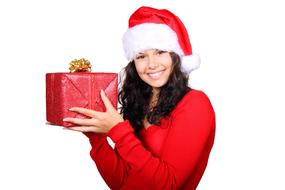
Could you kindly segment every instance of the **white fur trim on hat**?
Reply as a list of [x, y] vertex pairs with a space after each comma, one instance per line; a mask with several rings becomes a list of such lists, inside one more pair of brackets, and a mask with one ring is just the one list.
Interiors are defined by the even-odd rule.
[[181, 56], [185, 55], [184, 54], [179, 44], [177, 36], [175, 32], [167, 25], [163, 24], [147, 23], [143, 23], [130, 28], [126, 32], [123, 37], [123, 45], [126, 57], [128, 61], [132, 61], [137, 53], [149, 49], [156, 49], [174, 52]]
[[192, 72], [194, 70], [199, 68], [201, 60], [200, 61], [200, 56], [197, 54], [190, 54], [192, 55], [184, 56], [182, 57], [181, 66], [183, 72], [188, 74]]

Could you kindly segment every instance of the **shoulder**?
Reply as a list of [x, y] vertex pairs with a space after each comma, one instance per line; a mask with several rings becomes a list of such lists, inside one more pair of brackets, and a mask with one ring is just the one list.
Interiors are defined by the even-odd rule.
[[183, 98], [179, 101], [177, 105], [173, 111], [173, 114], [176, 114], [186, 109], [186, 110], [190, 111], [190, 110], [194, 111], [197, 110], [203, 111], [204, 109], [205, 113], [207, 111], [212, 113], [213, 115], [214, 113], [214, 111], [211, 103], [209, 98], [208, 97], [203, 91], [199, 90], [192, 89], [187, 93], [185, 94]]
[[211, 104], [211, 103], [208, 97], [203, 91], [199, 90], [192, 89], [192, 91], [191, 89], [188, 93], [187, 92], [184, 96], [179, 102], [177, 105], [177, 107], [182, 106], [182, 105], [191, 103], [192, 104]]
[[202, 91], [200, 90], [192, 89], [187, 93], [185, 94], [181, 101], [187, 101], [185, 100], [193, 98], [200, 99], [209, 100], [208, 96]]

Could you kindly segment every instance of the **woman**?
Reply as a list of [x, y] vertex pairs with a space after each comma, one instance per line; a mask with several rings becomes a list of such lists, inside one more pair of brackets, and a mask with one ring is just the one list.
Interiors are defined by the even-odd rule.
[[[119, 93], [119, 99], [122, 106], [121, 116], [112, 105], [102, 90], [101, 97], [106, 107], [106, 112], [99, 112], [82, 108], [71, 108], [70, 110], [90, 117], [90, 119], [64, 118], [64, 120], [81, 126], [68, 128], [68, 129], [84, 132], [89, 138], [92, 148], [90, 155], [95, 162], [100, 173], [109, 187], [113, 189], [141, 190], [196, 189], [206, 167], [209, 155], [214, 142], [215, 126], [215, 116], [214, 111], [208, 98], [203, 92], [187, 87], [189, 73], [199, 66], [199, 59], [197, 55], [192, 54], [191, 44], [186, 30], [179, 18], [167, 10], [161, 10], [148, 7], [141, 7], [132, 14], [129, 21], [129, 28], [122, 39], [126, 55], [129, 62], [125, 69], [125, 77], [122, 88]], [[106, 137], [110, 137], [115, 144], [114, 149], [108, 144]]]

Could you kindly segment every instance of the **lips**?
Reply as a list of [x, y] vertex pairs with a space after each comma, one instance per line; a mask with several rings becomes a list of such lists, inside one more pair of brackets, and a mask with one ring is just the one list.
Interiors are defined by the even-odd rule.
[[148, 73], [148, 75], [151, 79], [156, 80], [160, 78], [162, 76], [163, 72], [164, 71], [157, 71], [159, 72]]

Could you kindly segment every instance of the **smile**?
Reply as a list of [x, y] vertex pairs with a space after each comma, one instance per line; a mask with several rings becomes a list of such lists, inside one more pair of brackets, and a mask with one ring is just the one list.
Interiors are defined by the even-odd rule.
[[157, 71], [159, 72], [149, 73], [148, 74], [148, 75], [150, 78], [155, 80], [158, 79], [162, 76], [163, 72], [164, 71]]

